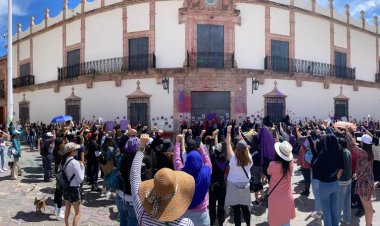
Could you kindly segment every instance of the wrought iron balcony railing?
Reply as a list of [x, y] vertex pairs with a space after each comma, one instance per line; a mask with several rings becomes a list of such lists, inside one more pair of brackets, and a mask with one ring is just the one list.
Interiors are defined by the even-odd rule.
[[105, 59], [93, 61], [86, 62], [74, 65], [58, 68], [58, 80], [61, 80], [75, 78], [82, 75], [91, 75], [109, 73], [113, 73], [129, 71], [145, 70], [151, 68], [155, 68], [155, 54], [148, 54], [146, 55], [140, 55], [124, 57]]
[[35, 83], [35, 76], [33, 75], [24, 75], [26, 76], [22, 76], [15, 78], [13, 78], [13, 88], [21, 87], [25, 86], [34, 85]]
[[289, 73], [287, 72], [296, 73], [307, 73], [311, 75], [324, 76], [332, 76], [343, 79], [347, 79], [354, 80], [356, 76], [356, 69], [347, 67], [318, 62], [303, 60], [287, 58], [274, 56], [267, 56], [264, 62], [266, 70], [271, 70], [275, 71]]
[[199, 52], [189, 53], [188, 51], [187, 56], [187, 66], [193, 68], [197, 67], [202, 68], [223, 68], [227, 69], [230, 68], [234, 68], [234, 53], [214, 52]]
[[375, 81], [376, 83], [380, 83], [380, 73], [376, 73], [375, 76]]

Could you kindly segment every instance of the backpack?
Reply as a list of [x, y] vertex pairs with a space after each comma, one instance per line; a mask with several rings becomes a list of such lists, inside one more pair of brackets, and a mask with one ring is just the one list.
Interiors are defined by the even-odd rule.
[[74, 159], [70, 159], [64, 166], [64, 167], [59, 170], [56, 175], [56, 188], [61, 191], [63, 191], [67, 190], [70, 185], [71, 182], [75, 176], [75, 174], [74, 173], [70, 179], [67, 178], [67, 176], [64, 171], [70, 161], [71, 161]]
[[121, 164], [123, 157], [121, 154], [120, 155], [116, 157], [115, 162], [116, 168], [113, 169], [110, 173], [105, 176], [103, 181], [106, 189], [112, 191], [121, 190], [123, 187], [123, 181], [120, 170]]

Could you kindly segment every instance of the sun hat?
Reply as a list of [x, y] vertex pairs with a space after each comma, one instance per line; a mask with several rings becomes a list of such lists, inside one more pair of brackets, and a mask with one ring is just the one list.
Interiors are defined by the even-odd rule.
[[372, 137], [367, 134], [365, 134], [361, 137], [357, 137], [357, 140], [362, 142], [366, 144], [372, 144]]
[[125, 151], [128, 153], [133, 153], [137, 152], [138, 149], [140, 144], [140, 139], [137, 137], [131, 137], [127, 142], [125, 146]]
[[72, 151], [76, 150], [80, 148], [80, 145], [76, 144], [72, 142], [68, 142], [70, 143], [65, 144], [64, 149], [64, 153], [66, 154]]
[[193, 177], [185, 172], [172, 170], [168, 168], [163, 168], [155, 174], [154, 179], [147, 180], [142, 182], [139, 188], [139, 197], [145, 212], [150, 216], [155, 219], [162, 222], [169, 222], [174, 221], [183, 215], [187, 210], [193, 198], [195, 183]]
[[53, 137], [53, 134], [51, 132], [47, 132], [46, 135], [48, 137]]
[[276, 142], [274, 146], [275, 148], [276, 153], [284, 160], [287, 161], [291, 161], [293, 159], [292, 150], [293, 149], [291, 144], [287, 141], [282, 141], [284, 142]]

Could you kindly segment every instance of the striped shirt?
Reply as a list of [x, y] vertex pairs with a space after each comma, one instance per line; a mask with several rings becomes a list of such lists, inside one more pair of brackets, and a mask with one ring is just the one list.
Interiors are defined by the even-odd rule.
[[195, 226], [190, 219], [182, 217], [172, 222], [168, 222], [166, 225], [164, 222], [160, 222], [152, 218], [146, 213], [145, 213], [140, 199], [138, 194], [138, 190], [140, 186], [141, 182], [141, 170], [142, 160], [144, 156], [141, 151], [137, 151], [133, 161], [130, 175], [131, 183], [131, 188], [133, 200], [134, 209], [135, 209], [136, 216], [139, 222], [139, 226], [163, 226], [167, 225], [174, 226]]

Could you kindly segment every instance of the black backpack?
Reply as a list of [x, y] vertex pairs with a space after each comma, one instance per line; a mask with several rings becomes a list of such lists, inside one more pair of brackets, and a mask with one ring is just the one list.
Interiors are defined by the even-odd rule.
[[73, 160], [73, 158], [72, 157], [64, 166], [64, 167], [59, 170], [56, 175], [56, 188], [61, 191], [63, 191], [67, 190], [70, 185], [71, 182], [75, 176], [75, 174], [74, 173], [70, 179], [70, 181], [67, 177], [64, 171], [67, 166], [69, 162]]

